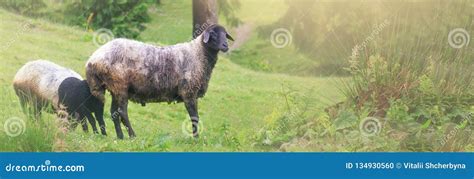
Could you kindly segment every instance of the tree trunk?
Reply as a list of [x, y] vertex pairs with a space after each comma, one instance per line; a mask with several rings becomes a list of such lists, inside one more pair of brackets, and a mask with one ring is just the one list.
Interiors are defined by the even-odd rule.
[[193, 33], [192, 31], [193, 38], [195, 38], [201, 34], [206, 28], [214, 24], [218, 24], [217, 5], [217, 1], [215, 0], [194, 0], [192, 1], [193, 11]]

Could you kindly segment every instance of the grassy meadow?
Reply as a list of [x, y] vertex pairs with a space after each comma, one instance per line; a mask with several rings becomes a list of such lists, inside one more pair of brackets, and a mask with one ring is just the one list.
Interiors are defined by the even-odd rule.
[[[1, 10], [0, 14], [1, 22], [1, 38], [11, 42], [0, 54], [0, 58], [2, 62], [0, 80], [1, 89], [2, 123], [12, 117], [24, 118], [26, 125], [25, 134], [11, 139], [3, 131], [0, 138], [2, 142], [0, 149], [4, 151], [256, 151], [265, 150], [252, 147], [252, 136], [256, 134], [265, 123], [265, 119], [268, 115], [285, 109], [281, 107], [285, 102], [284, 97], [281, 93], [288, 85], [313, 97], [304, 100], [314, 100], [326, 105], [342, 99], [342, 95], [333, 87], [333, 78], [311, 78], [256, 72], [243, 68], [231, 62], [225, 54], [221, 56], [213, 74], [208, 93], [200, 101], [199, 110], [204, 128], [200, 139], [196, 140], [190, 138], [182, 132], [182, 123], [189, 120], [183, 104], [149, 104], [145, 107], [130, 102], [129, 115], [138, 137], [134, 139], [117, 140], [109, 112], [110, 98], [107, 98], [105, 119], [109, 135], [105, 137], [84, 132], [79, 128], [64, 134], [59, 128], [54, 115], [46, 113], [41, 121], [36, 122], [27, 118], [22, 112], [19, 103], [12, 86], [12, 80], [17, 70], [28, 61], [38, 59], [47, 59], [63, 66], [69, 67], [84, 76], [85, 72], [84, 67], [89, 55], [97, 48], [91, 40], [94, 33], [88, 33], [75, 28], [23, 17]], [[143, 40], [171, 44], [181, 41], [185, 41], [188, 36], [190, 22], [188, 20], [176, 28], [184, 32], [163, 31], [168, 28], [154, 24], [150, 24], [149, 31], [144, 32]], [[159, 16], [168, 21], [174, 21], [171, 16], [165, 17]], [[20, 30], [26, 23], [28, 27], [24, 31]], [[164, 41], [159, 41], [162, 36]]]
[[[474, 101], [472, 87], [473, 43], [464, 51], [459, 53], [441, 49], [429, 49], [443, 54], [435, 57], [423, 52], [411, 58], [445, 58], [455, 57], [460, 60], [459, 66], [451, 67], [432, 65], [434, 69], [454, 68], [450, 70], [433, 70], [441, 83], [430, 79], [430, 74], [424, 68], [417, 74], [391, 67], [406, 58], [392, 46], [388, 53], [379, 50], [391, 44], [380, 44], [358, 58], [348, 59], [349, 75], [322, 75], [311, 70], [321, 66], [320, 62], [300, 52], [293, 44], [281, 49], [273, 47], [269, 38], [257, 33], [261, 27], [277, 22], [288, 8], [283, 0], [258, 1], [240, 0], [241, 8], [235, 13], [243, 21], [241, 26], [228, 28], [237, 40], [230, 53], [220, 55], [205, 96], [199, 100], [199, 111], [202, 131], [198, 139], [188, 137], [189, 117], [182, 103], [148, 103], [144, 108], [140, 104], [130, 103], [128, 111], [131, 124], [138, 136], [130, 140], [125, 130], [125, 140], [117, 140], [109, 111], [111, 97], [107, 93], [104, 117], [108, 136], [83, 132], [80, 127], [69, 131], [65, 130], [52, 113], [44, 113], [40, 121], [30, 119], [23, 113], [12, 86], [12, 80], [17, 70], [28, 61], [39, 59], [49, 60], [72, 69], [85, 77], [85, 64], [88, 58], [98, 47], [93, 42], [94, 32], [55, 22], [47, 18], [34, 18], [20, 15], [0, 8], [0, 128], [0, 151], [22, 152], [27, 151], [84, 151], [88, 152], [123, 151], [205, 151], [422, 151], [474, 151], [473, 118], [465, 112], [474, 112]], [[140, 41], [163, 45], [168, 45], [191, 40], [192, 22], [191, 1], [163, 0], [161, 5], [148, 8], [151, 20], [139, 37]], [[374, 116], [379, 118], [377, 135], [365, 136], [360, 127], [366, 119]], [[4, 126], [12, 118], [24, 121], [24, 128], [20, 123], [20, 135], [12, 137]], [[412, 94], [429, 94], [434, 103], [426, 103], [424, 98], [416, 102], [407, 100]], [[439, 97], [445, 94], [453, 95], [453, 107], [446, 111], [443, 105], [452, 105]], [[413, 85], [416, 93], [400, 88], [394, 89], [407, 84]], [[406, 45], [406, 49], [412, 50], [423, 49], [421, 45]], [[370, 35], [371, 29], [363, 32], [357, 32], [357, 36], [365, 37]], [[473, 25], [469, 23], [467, 30], [474, 36]], [[399, 27], [389, 27], [389, 32], [400, 31]], [[379, 109], [383, 109], [384, 117], [378, 116]], [[421, 110], [411, 108], [419, 103]], [[384, 99], [383, 103], [371, 98]], [[445, 38], [443, 34], [432, 38]], [[394, 58], [382, 58], [380, 54], [388, 56]], [[452, 84], [446, 79], [456, 79]], [[455, 73], [456, 69], [460, 69], [461, 74]], [[423, 119], [418, 116], [427, 113]], [[447, 53], [457, 53], [450, 57]], [[458, 109], [456, 102], [462, 103]], [[412, 63], [410, 67], [421, 64]]]

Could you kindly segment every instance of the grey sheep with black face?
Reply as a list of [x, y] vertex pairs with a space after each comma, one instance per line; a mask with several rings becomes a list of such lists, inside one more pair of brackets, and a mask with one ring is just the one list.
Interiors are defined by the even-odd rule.
[[128, 107], [128, 100], [139, 103], [144, 107], [146, 103], [155, 102], [184, 102], [186, 108], [192, 121], [193, 131], [193, 136], [198, 137], [198, 132], [197, 128], [199, 120], [197, 105], [197, 99], [204, 96], [207, 90], [212, 71], [217, 61], [217, 56], [219, 51], [227, 52], [229, 48], [228, 46], [227, 39], [233, 40], [231, 36], [226, 32], [225, 28], [219, 25], [212, 25], [206, 29], [203, 33], [191, 41], [166, 47], [159, 47], [137, 41], [125, 39], [115, 39], [105, 44], [92, 54], [86, 65], [86, 72], [87, 80], [92, 94], [103, 101], [105, 100], [104, 95], [106, 89], [112, 94], [111, 114], [115, 127], [118, 138], [123, 139], [123, 135], [120, 123], [121, 122], [125, 125], [131, 138], [135, 136], [135, 133], [131, 126], [128, 116], [127, 105]]
[[[37, 60], [26, 63], [23, 67], [19, 69], [14, 78], [13, 85], [15, 91], [20, 100], [22, 107], [26, 110], [28, 105], [36, 118], [40, 118], [42, 110], [52, 105], [54, 111], [60, 116], [61, 111], [67, 111], [69, 118], [73, 118], [77, 120], [71, 123], [72, 128], [76, 127], [77, 123], [81, 123], [84, 131], [88, 130], [87, 123], [83, 118], [88, 118], [94, 132], [98, 134], [95, 118], [96, 118], [100, 126], [102, 134], [106, 136], [105, 125], [103, 118], [103, 108], [104, 104], [94, 96], [91, 95], [88, 85], [79, 74], [73, 71], [46, 60]], [[95, 117], [92, 115], [93, 112]]]

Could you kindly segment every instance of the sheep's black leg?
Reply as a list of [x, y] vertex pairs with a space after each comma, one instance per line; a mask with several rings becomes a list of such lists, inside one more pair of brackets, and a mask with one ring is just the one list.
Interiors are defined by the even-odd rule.
[[127, 108], [128, 104], [128, 100], [124, 100], [126, 101], [122, 101], [119, 105], [119, 110], [118, 110], [121, 116], [122, 123], [126, 126], [130, 138], [134, 138], [136, 136], [134, 131], [132, 127], [131, 126], [128, 116], [128, 110]]
[[198, 128], [199, 119], [197, 107], [197, 100], [196, 98], [192, 98], [190, 99], [186, 99], [184, 100], [185, 104], [185, 106], [191, 119], [193, 132], [193, 136], [196, 138], [199, 137]]
[[111, 107], [111, 111], [110, 109], [112, 119], [113, 119], [114, 124], [117, 136], [119, 139], [123, 139], [123, 133], [120, 125], [120, 115], [118, 111], [118, 104], [115, 97], [113, 97]]
[[88, 126], [86, 122], [83, 122], [81, 123], [83, 131], [86, 133], [88, 133]]
[[[90, 123], [94, 133], [98, 134], [98, 131], [96, 125], [96, 121], [94, 117], [92, 115], [90, 111], [86, 110], [83, 111], [86, 111], [85, 115], [87, 118], [89, 122]], [[86, 123], [87, 125], [87, 122], [83, 122]]]
[[99, 125], [102, 135], [107, 135], [105, 127], [105, 123], [103, 117], [103, 106], [104, 108], [103, 103], [94, 113], [94, 115], [97, 120], [99, 124]]

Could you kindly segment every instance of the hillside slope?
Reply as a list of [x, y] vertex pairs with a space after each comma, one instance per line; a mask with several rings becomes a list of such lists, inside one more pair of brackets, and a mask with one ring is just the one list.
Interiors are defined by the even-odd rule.
[[[0, 116], [0, 123], [4, 124], [9, 118], [21, 118], [26, 124], [24, 133], [16, 137], [10, 137], [6, 135], [6, 128], [1, 128], [0, 139], [0, 151], [244, 151], [267, 150], [252, 147], [254, 135], [266, 124], [266, 119], [272, 114], [284, 112], [288, 100], [285, 93], [293, 93], [304, 94], [306, 101], [312, 105], [308, 112], [317, 115], [325, 106], [343, 100], [334, 85], [334, 79], [328, 78], [306, 78], [256, 72], [243, 68], [229, 61], [225, 55], [221, 55], [213, 74], [208, 92], [205, 97], [200, 100], [199, 110], [203, 126], [203, 131], [200, 140], [189, 139], [183, 132], [183, 123], [188, 125], [188, 116], [183, 104], [149, 104], [145, 107], [131, 103], [129, 107], [129, 115], [138, 137], [134, 139], [117, 140], [109, 112], [110, 96], [107, 96], [105, 116], [108, 133], [107, 137], [85, 133], [79, 129], [65, 133], [59, 130], [59, 125], [54, 115], [50, 114], [44, 114], [42, 120], [37, 122], [27, 118], [21, 111], [20, 105], [11, 85], [13, 77], [18, 69], [26, 62], [37, 59], [46, 59], [72, 69], [84, 76], [84, 66], [89, 56], [97, 48], [92, 41], [93, 33], [87, 33], [75, 28], [23, 17], [0, 10], [0, 37], [2, 44], [0, 51]], [[145, 41], [154, 39], [142, 39]]]

